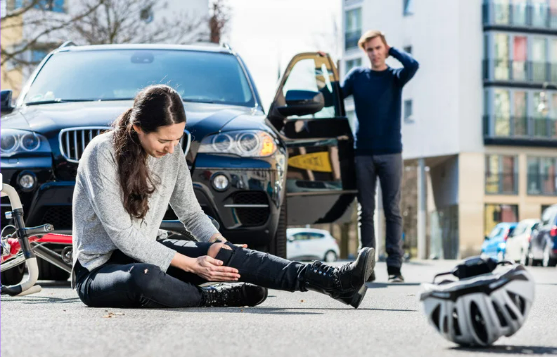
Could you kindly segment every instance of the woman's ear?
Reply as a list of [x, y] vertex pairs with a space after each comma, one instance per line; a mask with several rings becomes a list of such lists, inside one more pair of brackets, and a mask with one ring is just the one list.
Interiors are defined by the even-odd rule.
[[140, 127], [134, 124], [131, 126], [133, 126], [133, 130], [137, 132], [138, 134], [142, 133], [142, 131]]

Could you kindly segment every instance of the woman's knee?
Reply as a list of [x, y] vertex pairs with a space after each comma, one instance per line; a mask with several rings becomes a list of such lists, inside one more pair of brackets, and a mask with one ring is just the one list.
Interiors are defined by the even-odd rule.
[[216, 258], [217, 255], [221, 249], [233, 250], [231, 248], [224, 243], [214, 243], [209, 247], [207, 255], [211, 256], [212, 258]]

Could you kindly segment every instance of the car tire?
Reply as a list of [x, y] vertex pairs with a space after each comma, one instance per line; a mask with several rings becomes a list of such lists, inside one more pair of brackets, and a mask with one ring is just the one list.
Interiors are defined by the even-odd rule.
[[285, 201], [281, 206], [279, 216], [279, 218], [275, 235], [267, 249], [269, 253], [282, 258], [286, 258], [286, 244], [287, 240], [286, 236], [287, 222], [287, 206]]
[[549, 244], [546, 244], [546, 246], [544, 249], [544, 253], [543, 257], [542, 264], [544, 267], [553, 267], [557, 266], [557, 259], [553, 258], [551, 258], [550, 251], [551, 248]]
[[330, 250], [326, 252], [324, 256], [324, 261], [328, 263], [337, 261], [337, 255], [334, 251]]
[[6, 271], [2, 272], [0, 278], [2, 285], [15, 285], [21, 283], [23, 279], [25, 271], [25, 263], [23, 263]]
[[542, 264], [542, 260], [538, 259], [531, 259], [532, 265], [533, 266], [541, 266]]
[[521, 250], [521, 257], [519, 263], [523, 265], [523, 266], [527, 266], [530, 264], [530, 260], [529, 251], [527, 251]]
[[42, 259], [37, 257], [37, 261], [39, 273], [39, 280], [67, 281], [71, 274], [46, 261]]

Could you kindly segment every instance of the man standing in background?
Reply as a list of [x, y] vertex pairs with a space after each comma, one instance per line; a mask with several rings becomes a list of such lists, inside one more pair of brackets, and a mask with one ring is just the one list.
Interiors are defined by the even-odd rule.
[[[355, 160], [357, 180], [359, 209], [360, 247], [376, 247], [373, 218], [375, 209], [375, 197], [377, 177], [380, 181], [386, 222], [386, 247], [389, 282], [404, 282], [401, 270], [403, 256], [402, 243], [402, 220], [400, 212], [401, 184], [403, 169], [401, 130], [401, 104], [403, 87], [417, 72], [419, 63], [408, 54], [388, 45], [383, 32], [371, 30], [363, 34], [358, 43], [359, 47], [366, 52], [372, 67], [356, 67], [348, 73], [342, 86], [343, 98], [353, 95], [357, 120], [355, 138]], [[403, 68], [394, 69], [386, 65], [387, 56], [392, 56], [402, 64]], [[375, 274], [371, 275], [369, 281], [375, 280]]]

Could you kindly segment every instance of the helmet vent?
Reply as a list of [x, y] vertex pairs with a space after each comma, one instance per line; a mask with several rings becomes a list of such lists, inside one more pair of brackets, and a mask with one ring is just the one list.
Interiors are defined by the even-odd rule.
[[521, 296], [513, 293], [509, 291], [507, 291], [507, 293], [513, 302], [517, 307], [522, 315], [524, 315], [526, 307], [525, 299]]
[[515, 313], [510, 308], [507, 304], [505, 304], [505, 308], [513, 320], [517, 320], [517, 317]]
[[486, 328], [486, 323], [484, 318], [477, 304], [472, 300], [470, 307], [471, 319], [473, 328], [476, 335], [485, 345], [488, 341], [488, 336]]
[[507, 327], [508, 325], [508, 324], [500, 308], [496, 303], [492, 301], [492, 304], [495, 311], [499, 320], [501, 327]]
[[440, 312], [441, 305], [439, 305], [433, 310], [432, 315], [432, 320], [438, 331], [440, 330], [439, 320]]
[[448, 329], [448, 321], [447, 316], [444, 316], [443, 321], [443, 331], [444, 333], [448, 333], [449, 332]]
[[454, 329], [455, 331], [455, 335], [458, 336], [462, 335], [459, 324], [459, 319], [457, 309], [456, 311], [456, 307], [453, 311], [452, 316]]

